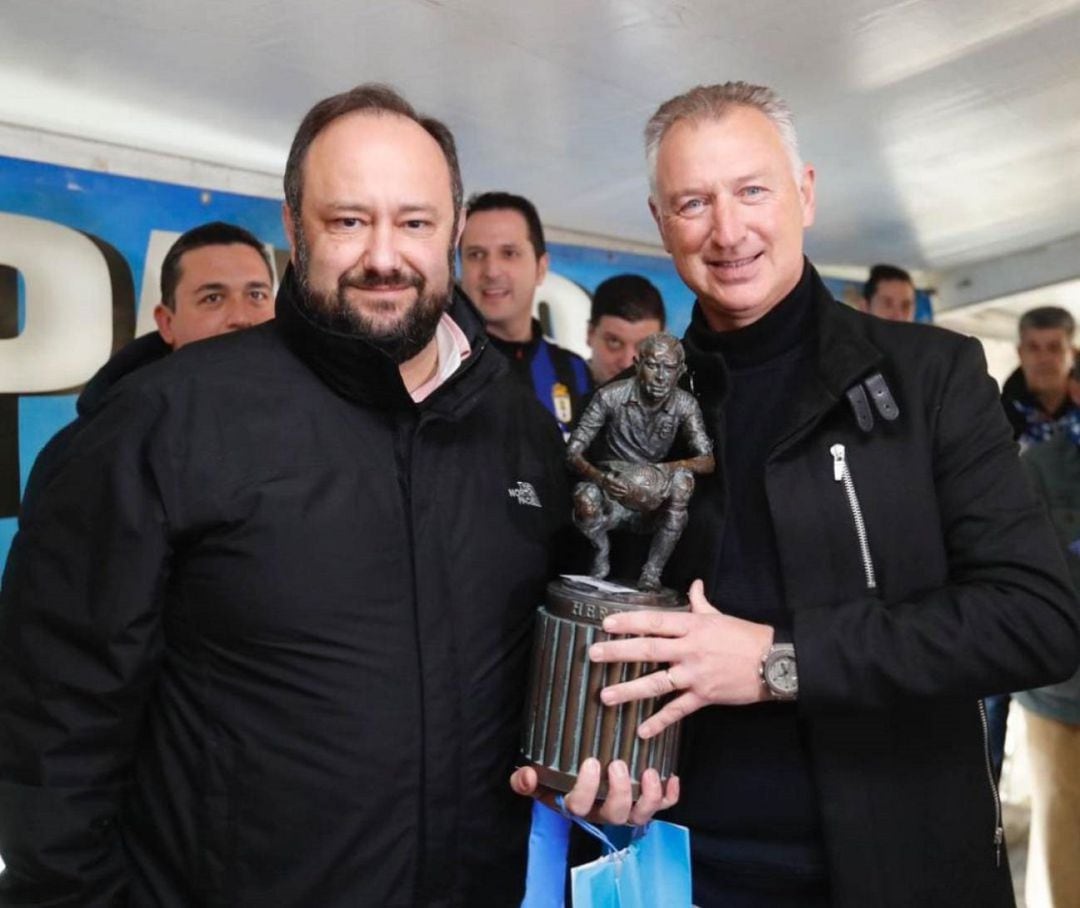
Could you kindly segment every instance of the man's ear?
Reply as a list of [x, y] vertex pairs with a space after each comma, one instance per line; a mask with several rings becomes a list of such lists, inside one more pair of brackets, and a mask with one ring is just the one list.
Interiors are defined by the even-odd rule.
[[803, 215], [802, 221], [804, 229], [810, 227], [814, 222], [816, 210], [815, 180], [816, 174], [814, 168], [807, 163], [804, 168], [799, 190]]
[[166, 344], [172, 348], [175, 344], [175, 335], [173, 331], [172, 323], [174, 318], [174, 312], [162, 303], [158, 303], [155, 308], [153, 314], [159, 333]]

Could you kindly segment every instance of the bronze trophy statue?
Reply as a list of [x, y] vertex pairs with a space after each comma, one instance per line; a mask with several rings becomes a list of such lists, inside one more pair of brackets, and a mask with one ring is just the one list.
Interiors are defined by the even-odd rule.
[[[620, 758], [629, 766], [636, 798], [642, 771], [653, 766], [664, 780], [674, 771], [678, 739], [678, 725], [645, 743], [636, 736], [637, 726], [657, 708], [659, 698], [606, 708], [599, 699], [601, 688], [652, 673], [660, 667], [652, 664], [592, 665], [587, 656], [591, 644], [611, 638], [602, 630], [603, 617], [616, 611], [689, 608], [679, 593], [661, 587], [660, 575], [688, 521], [687, 509], [697, 474], [712, 473], [716, 464], [697, 399], [677, 385], [686, 368], [681, 343], [670, 334], [656, 333], [639, 344], [635, 376], [598, 388], [568, 441], [567, 462], [583, 479], [574, 490], [574, 523], [595, 548], [590, 578], [562, 577], [548, 584], [546, 603], [538, 611], [533, 661], [522, 749], [525, 759], [535, 767], [541, 784], [566, 793], [572, 788], [580, 762], [591, 755], [605, 764]], [[635, 586], [606, 581], [611, 567], [609, 533], [613, 528], [652, 535], [648, 555]], [[665, 461], [678, 441], [690, 456]]]

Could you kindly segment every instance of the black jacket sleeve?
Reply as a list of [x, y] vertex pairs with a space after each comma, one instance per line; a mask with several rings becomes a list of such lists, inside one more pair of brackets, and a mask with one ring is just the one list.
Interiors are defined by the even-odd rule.
[[0, 906], [100, 906], [125, 904], [126, 870], [116, 819], [130, 773], [137, 730], [160, 659], [159, 594], [169, 558], [161, 472], [154, 466], [153, 410], [138, 394], [127, 394], [113, 402], [69, 442], [21, 517], [0, 588], [0, 852], [7, 866], [0, 879]]
[[[928, 409], [929, 455], [941, 527], [925, 527], [926, 533], [939, 533], [946, 547], [948, 582], [902, 602], [886, 602], [870, 596], [797, 613], [794, 626], [803, 708], [884, 708], [910, 699], [981, 696], [1039, 686], [1071, 676], [1080, 660], [1080, 615], [1060, 551], [1042, 509], [1024, 475], [979, 343], [967, 338], [949, 349], [955, 353], [936, 400]], [[904, 482], [902, 465], [893, 465], [892, 482]]]

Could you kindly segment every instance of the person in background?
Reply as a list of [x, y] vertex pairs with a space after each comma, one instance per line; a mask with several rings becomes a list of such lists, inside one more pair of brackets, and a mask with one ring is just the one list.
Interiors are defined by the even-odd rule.
[[863, 309], [873, 315], [892, 321], [909, 322], [914, 321], [916, 312], [916, 289], [909, 273], [904, 269], [888, 264], [877, 264], [872, 267], [863, 289], [862, 302]]
[[587, 341], [592, 353], [589, 365], [594, 382], [598, 385], [605, 384], [634, 364], [639, 344], [647, 337], [664, 329], [666, 322], [664, 304], [659, 290], [646, 278], [633, 274], [621, 274], [605, 280], [598, 285], [593, 295], [587, 331]]
[[583, 400], [593, 386], [584, 359], [544, 338], [539, 320], [533, 318], [533, 299], [547, 272], [549, 261], [542, 226], [535, 206], [526, 198], [506, 192], [488, 192], [472, 196], [467, 202], [465, 226], [461, 246], [461, 286], [482, 313], [493, 346], [510, 361], [512, 373], [529, 388], [556, 419], [566, 437], [580, 413]]
[[[1076, 323], [1067, 309], [1054, 306], [1042, 306], [1027, 311], [1020, 317], [1018, 348], [1019, 366], [1006, 380], [1002, 388], [1001, 401], [1015, 437], [1022, 451], [1074, 429], [1080, 417], [1080, 409], [1072, 393], [1073, 383], [1070, 379], [1076, 360], [1073, 344]], [[1000, 780], [1004, 760], [1011, 695], [1004, 693], [986, 698], [986, 707], [990, 756], [995, 778]]]
[[60, 430], [39, 453], [27, 481], [21, 508], [29, 508], [72, 436], [100, 409], [117, 383], [170, 353], [193, 342], [251, 327], [274, 317], [273, 279], [269, 257], [261, 241], [245, 228], [215, 220], [184, 232], [171, 246], [162, 261], [160, 277], [160, 300], [153, 313], [158, 330], [135, 339], [118, 350], [84, 387], [76, 403], [77, 420]]
[[196, 341], [250, 327], [274, 317], [273, 277], [266, 249], [256, 237], [245, 229], [222, 222], [211, 222], [188, 230], [177, 239], [167, 252], [161, 267], [161, 299], [153, 313], [162, 340], [174, 350]]
[[1020, 317], [1018, 347], [1019, 366], [1005, 381], [1002, 391], [1002, 403], [1016, 439], [1022, 448], [1044, 441], [1059, 431], [1064, 423], [1075, 416], [1078, 408], [1069, 393], [1070, 375], [1076, 358], [1074, 348], [1075, 320], [1068, 310], [1055, 306], [1042, 306], [1027, 311]]
[[[1026, 904], [1043, 908], [1072, 908], [1080, 904], [1080, 671], [1064, 683], [1014, 694], [1014, 700], [1024, 709], [1030, 770], [1031, 798], [1031, 820], [1025, 881]], [[1027, 447], [1021, 460], [1046, 506], [1075, 585], [1080, 590], [1080, 423], [1074, 420], [1044, 443]]]

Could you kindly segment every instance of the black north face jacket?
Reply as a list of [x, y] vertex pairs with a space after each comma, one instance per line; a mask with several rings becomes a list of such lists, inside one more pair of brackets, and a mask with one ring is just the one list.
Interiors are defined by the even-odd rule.
[[462, 906], [515, 904], [522, 895], [530, 804], [507, 787], [517, 748], [533, 613], [550, 573], [553, 543], [570, 518], [561, 439], [550, 415], [506, 377], [469, 305], [458, 297], [450, 312], [469, 338], [473, 352], [449, 381], [419, 407], [408, 397], [393, 363], [366, 345], [313, 327], [295, 306], [291, 273], [279, 294], [276, 322], [181, 349], [118, 390], [66, 448], [15, 539], [0, 598], [0, 852], [9, 865], [0, 880], [0, 906]]

